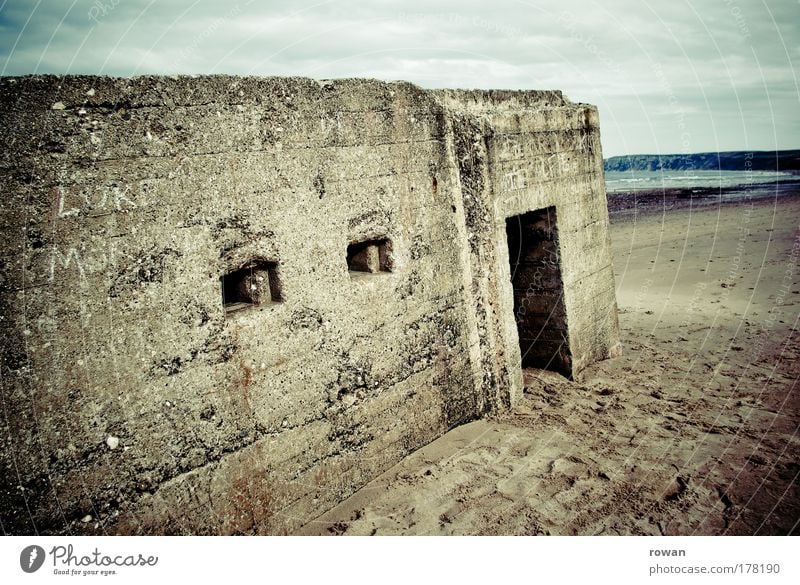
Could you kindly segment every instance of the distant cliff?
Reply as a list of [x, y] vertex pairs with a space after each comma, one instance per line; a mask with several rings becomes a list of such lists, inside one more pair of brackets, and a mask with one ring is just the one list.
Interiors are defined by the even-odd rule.
[[787, 171], [800, 172], [800, 150], [785, 150], [781, 151], [746, 151], [716, 152], [684, 154], [650, 155], [649, 154], [617, 156], [606, 159], [604, 165], [606, 171], [655, 170], [715, 170], [738, 171], [750, 170], [759, 171]]

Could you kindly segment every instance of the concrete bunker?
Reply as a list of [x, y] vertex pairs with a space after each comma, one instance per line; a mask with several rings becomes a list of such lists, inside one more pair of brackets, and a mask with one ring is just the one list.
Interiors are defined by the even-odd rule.
[[[425, 90], [404, 82], [215, 76], [129, 78], [32, 76], [0, 79], [0, 313], [0, 366], [8, 435], [0, 450], [0, 524], [11, 534], [285, 534], [313, 520], [406, 456], [460, 424], [511, 406], [523, 395], [523, 365], [550, 367], [579, 378], [584, 367], [618, 352], [618, 330], [597, 109], [570, 101], [557, 91]], [[513, 308], [527, 319], [519, 328]]]
[[561, 271], [557, 215], [555, 205], [508, 218], [506, 222], [506, 229], [514, 305], [514, 314], [518, 332], [522, 367], [554, 370], [569, 377], [572, 373], [571, 357], [564, 299], [564, 287]]

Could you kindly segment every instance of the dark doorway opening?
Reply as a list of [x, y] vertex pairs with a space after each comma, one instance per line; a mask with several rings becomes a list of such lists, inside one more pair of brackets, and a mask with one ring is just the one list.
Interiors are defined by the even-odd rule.
[[554, 206], [507, 218], [506, 231], [509, 250], [510, 269], [514, 301], [514, 313], [518, 331], [523, 368], [536, 368], [556, 371], [568, 377], [572, 375], [572, 363], [568, 340], [567, 324], [563, 293], [556, 212]]

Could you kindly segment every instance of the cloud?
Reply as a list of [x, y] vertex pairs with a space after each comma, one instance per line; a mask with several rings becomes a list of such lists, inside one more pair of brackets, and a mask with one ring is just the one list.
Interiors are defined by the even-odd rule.
[[[305, 0], [301, 2], [241, 0], [237, 2], [155, 0], [5, 0], [0, 6], [0, 62], [6, 75], [41, 73], [139, 74], [216, 73], [405, 79], [427, 87], [489, 87], [562, 89], [574, 100], [598, 104], [603, 121], [603, 144], [607, 155], [646, 150], [679, 151], [685, 143], [675, 131], [678, 108], [698, 150], [798, 147], [797, 103], [800, 92], [794, 62], [800, 59], [800, 5], [793, 0], [757, 4], [736, 0], [687, 0], [665, 3], [636, 0], [607, 2], [578, 0], [408, 1]], [[765, 112], [769, 112], [772, 124], [764, 125]]]

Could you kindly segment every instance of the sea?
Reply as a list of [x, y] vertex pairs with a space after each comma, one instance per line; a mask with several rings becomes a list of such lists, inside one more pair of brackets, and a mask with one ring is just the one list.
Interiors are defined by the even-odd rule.
[[724, 188], [728, 191], [741, 187], [742, 191], [749, 189], [784, 191], [786, 186], [800, 188], [800, 175], [773, 171], [743, 171], [691, 170], [633, 171], [618, 172], [606, 171], [605, 176], [606, 189], [608, 193], [663, 189], [696, 189], [701, 190]]

